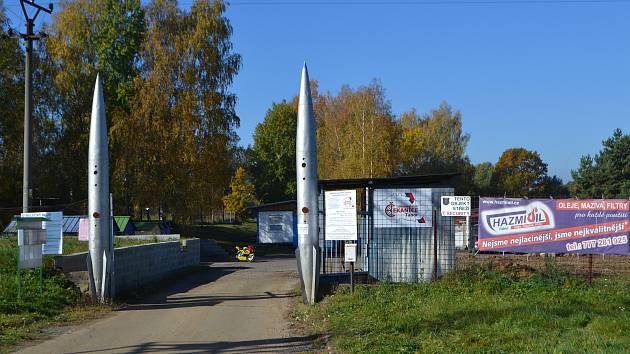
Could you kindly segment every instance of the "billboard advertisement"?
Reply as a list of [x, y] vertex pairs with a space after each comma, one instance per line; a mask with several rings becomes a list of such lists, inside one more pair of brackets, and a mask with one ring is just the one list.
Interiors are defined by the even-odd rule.
[[628, 238], [630, 228], [629, 211], [630, 201], [618, 199], [578, 200], [529, 199], [513, 198], [480, 198], [479, 207], [479, 233], [478, 246], [480, 251], [515, 252], [571, 253], [590, 254], [630, 254]]
[[432, 227], [432, 208], [431, 189], [425, 188], [412, 188], [408, 189], [374, 189], [374, 213], [375, 217], [374, 228], [421, 227]]

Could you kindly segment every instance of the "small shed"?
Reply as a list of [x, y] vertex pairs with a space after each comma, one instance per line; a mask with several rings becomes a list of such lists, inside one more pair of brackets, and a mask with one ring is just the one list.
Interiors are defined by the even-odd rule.
[[134, 226], [130, 216], [114, 216], [114, 230], [116, 235], [133, 235], [135, 232]]
[[297, 248], [297, 225], [296, 208], [297, 204], [296, 200], [289, 200], [274, 203], [262, 204], [251, 208], [255, 213], [257, 221], [257, 243], [266, 244], [291, 244]]
[[[322, 274], [336, 274], [348, 272], [344, 258], [344, 247], [346, 243], [356, 243], [356, 259], [353, 270], [367, 274], [374, 279], [395, 282], [412, 282], [427, 281], [443, 275], [455, 268], [455, 233], [454, 218], [441, 216], [440, 209], [441, 196], [454, 195], [454, 186], [457, 173], [432, 174], [383, 178], [371, 178], [319, 180], [320, 193], [319, 198], [320, 217], [319, 226], [320, 249], [322, 254], [321, 265]], [[333, 207], [326, 204], [326, 192], [355, 191], [356, 197], [357, 239], [353, 241], [327, 238], [327, 212], [336, 212]]]
[[73, 236], [78, 235], [79, 225], [80, 219], [83, 218], [87, 218], [87, 216], [79, 216], [75, 215], [73, 216], [64, 216], [63, 218], [63, 222], [62, 226], [64, 235], [71, 235]]

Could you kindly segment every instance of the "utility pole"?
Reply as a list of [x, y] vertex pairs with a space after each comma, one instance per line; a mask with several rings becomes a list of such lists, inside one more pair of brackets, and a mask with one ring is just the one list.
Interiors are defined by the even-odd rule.
[[[32, 129], [32, 61], [33, 41], [47, 37], [45, 33], [34, 34], [34, 23], [41, 10], [49, 14], [53, 11], [53, 4], [49, 3], [48, 8], [36, 4], [34, 0], [20, 0], [20, 4], [26, 21], [26, 33], [19, 35], [26, 43], [25, 78], [25, 100], [24, 123], [24, 141], [23, 188], [23, 212], [28, 212], [31, 202], [32, 197], [31, 174], [31, 165]], [[37, 10], [31, 18], [26, 10], [25, 5], [29, 5]]]

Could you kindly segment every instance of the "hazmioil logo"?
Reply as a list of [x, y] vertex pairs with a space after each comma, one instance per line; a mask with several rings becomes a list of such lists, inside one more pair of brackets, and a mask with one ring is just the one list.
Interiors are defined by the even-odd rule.
[[534, 202], [528, 205], [519, 207], [494, 210], [484, 212], [482, 216], [482, 222], [490, 234], [497, 235], [501, 235], [525, 232], [538, 231], [549, 229], [555, 226], [553, 215], [548, 206], [540, 202]]

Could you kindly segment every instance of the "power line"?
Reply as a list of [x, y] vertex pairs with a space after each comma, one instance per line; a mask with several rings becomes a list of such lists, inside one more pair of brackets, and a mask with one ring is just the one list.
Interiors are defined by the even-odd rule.
[[4, 9], [6, 10], [15, 16], [14, 18], [18, 20], [18, 26], [20, 26], [24, 24], [25, 23], [23, 19], [22, 21], [22, 16], [14, 11], [9, 7], [4, 6], [6, 7]]
[[[61, 210], [64, 210], [72, 206], [79, 205], [88, 201], [88, 199], [84, 199], [75, 202], [62, 204], [47, 205], [39, 206], [34, 206], [34, 208], [42, 209], [44, 208], [53, 209], [57, 209], [61, 208]], [[22, 209], [22, 206], [16, 206], [14, 207], [2, 207], [1, 206], [0, 211], [10, 211], [14, 210], [18, 211]]]
[[[630, 4], [630, 0], [449, 0], [411, 0], [407, 1], [403, 0], [398, 0], [386, 1], [380, 0], [370, 1], [362, 0], [354, 1], [342, 0], [338, 1], [326, 0], [319, 1], [311, 0], [307, 1], [289, 0], [285, 1], [273, 0], [262, 0], [258, 1], [250, 0], [234, 1], [226, 1], [228, 6], [315, 6], [430, 6], [475, 5], [479, 6], [490, 5], [506, 6], [515, 5], [601, 5]], [[192, 6], [196, 1], [193, 0], [177, 1], [177, 6]], [[61, 1], [54, 0], [50, 3], [60, 5]]]
[[[266, 1], [232, 1], [227, 3], [232, 6], [281, 6], [285, 5], [292, 6], [315, 6], [319, 5], [326, 6], [380, 6], [384, 5], [395, 6], [401, 6], [408, 5], [412, 6], [433, 5], [539, 5], [586, 4], [630, 4], [629, 0], [502, 0], [457, 0], [447, 1], [429, 0], [407, 1], [330, 1], [326, 0], [320, 1], [297, 1], [293, 0], [283, 1]], [[180, 4], [192, 4], [192, 1], [180, 2]]]

